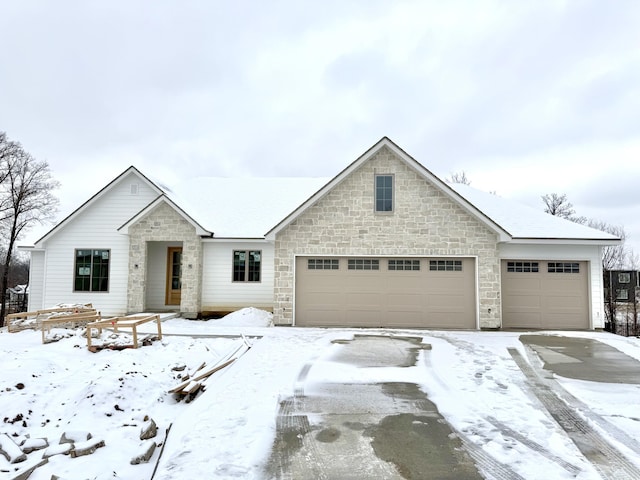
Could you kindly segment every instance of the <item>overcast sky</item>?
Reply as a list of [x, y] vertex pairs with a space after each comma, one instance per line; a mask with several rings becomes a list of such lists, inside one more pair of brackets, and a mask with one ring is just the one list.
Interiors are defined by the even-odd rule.
[[474, 186], [543, 209], [541, 194], [566, 192], [578, 214], [625, 226], [633, 250], [640, 252], [640, 3], [636, 0], [436, 1], [177, 1], [99, 1], [0, 0], [0, 128], [38, 159], [48, 161], [54, 176], [60, 181], [61, 215], [69, 212], [132, 164], [158, 182], [197, 176], [333, 176], [383, 136], [387, 136], [442, 179], [463, 169]]

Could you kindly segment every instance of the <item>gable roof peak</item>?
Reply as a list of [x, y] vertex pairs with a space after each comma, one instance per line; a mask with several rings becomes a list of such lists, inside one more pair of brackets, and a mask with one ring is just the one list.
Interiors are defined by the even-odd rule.
[[135, 166], [131, 165], [118, 175], [115, 178], [68, 215], [44, 235], [33, 243], [37, 246], [65, 227], [71, 220], [87, 208], [97, 200], [113, 189], [123, 179], [128, 175], [132, 173], [138, 176], [143, 181], [147, 183], [151, 189], [155, 191], [159, 195], [163, 195], [165, 192], [157, 184], [152, 181], [139, 170]]

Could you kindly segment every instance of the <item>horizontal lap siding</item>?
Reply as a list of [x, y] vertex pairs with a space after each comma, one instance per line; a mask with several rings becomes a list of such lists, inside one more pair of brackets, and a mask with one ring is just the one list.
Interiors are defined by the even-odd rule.
[[[204, 242], [203, 247], [203, 272], [202, 311], [215, 311], [221, 308], [230, 308], [255, 307], [272, 309], [274, 300], [273, 291], [273, 279], [274, 251], [273, 244], [265, 242], [228, 243], [224, 242]], [[262, 250], [261, 275], [261, 282], [233, 282], [233, 250]]]
[[[92, 303], [104, 315], [116, 315], [126, 313], [128, 271], [129, 265], [128, 236], [117, 232], [118, 228], [156, 198], [156, 194], [136, 176], [132, 174], [124, 178], [101, 198], [97, 199], [86, 209], [75, 217], [45, 243], [47, 251], [46, 264], [47, 285], [43, 303], [44, 308], [60, 303]], [[93, 249], [110, 249], [109, 292], [73, 292], [75, 250], [80, 248]], [[138, 195], [130, 195], [130, 183], [136, 183], [140, 186]]]

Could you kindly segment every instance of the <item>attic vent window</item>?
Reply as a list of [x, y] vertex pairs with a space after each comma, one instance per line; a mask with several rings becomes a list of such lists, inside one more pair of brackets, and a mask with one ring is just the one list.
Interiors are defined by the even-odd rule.
[[130, 187], [130, 194], [133, 195], [138, 195], [139, 191], [139, 185], [137, 184], [131, 184]]

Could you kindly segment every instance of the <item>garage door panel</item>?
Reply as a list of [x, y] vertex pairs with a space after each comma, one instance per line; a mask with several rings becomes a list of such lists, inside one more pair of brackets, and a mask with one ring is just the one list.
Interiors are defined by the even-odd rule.
[[534, 296], [530, 294], [524, 295], [526, 294], [519, 293], [517, 294], [513, 294], [504, 299], [503, 304], [503, 308], [519, 308], [524, 309], [528, 308], [539, 309], [541, 308], [541, 296]]
[[[308, 257], [298, 257], [296, 264], [295, 325], [312, 326], [332, 326], [338, 324], [332, 319], [322, 317], [320, 312], [341, 312], [344, 319], [341, 325], [368, 327], [397, 327], [476, 328], [475, 262], [472, 258], [456, 259], [462, 263], [462, 271], [430, 271], [428, 258], [411, 258], [410, 269], [402, 271], [402, 261], [394, 260], [396, 270], [388, 270], [388, 258], [379, 257], [378, 270], [348, 270], [348, 258], [339, 259], [339, 270], [317, 271], [306, 269]], [[331, 308], [322, 310], [315, 308], [319, 302], [332, 303]], [[420, 263], [419, 270], [414, 269], [416, 259]]]
[[510, 286], [513, 291], [529, 292], [533, 290], [539, 290], [541, 287], [541, 279], [540, 275], [531, 274], [535, 276], [518, 277], [512, 275], [502, 279], [507, 282], [512, 283]]
[[[508, 328], [580, 329], [589, 329], [588, 262], [526, 261], [515, 261], [503, 260], [501, 268], [502, 278], [502, 307], [503, 327]], [[565, 272], [559, 271], [557, 265], [565, 264], [578, 265], [578, 271], [572, 268]], [[521, 271], [508, 271], [510, 262], [512, 267], [516, 264], [520, 265]], [[523, 264], [529, 268], [535, 263], [537, 271], [524, 271]]]

